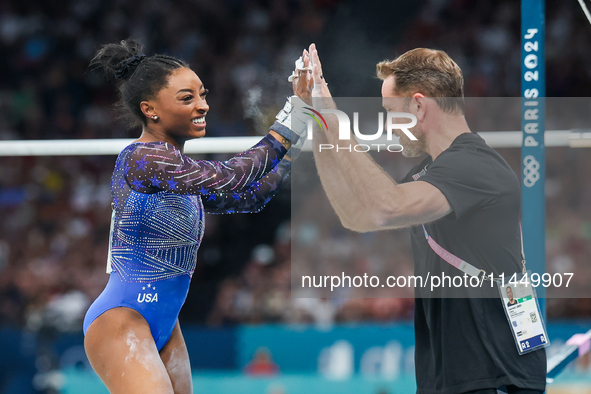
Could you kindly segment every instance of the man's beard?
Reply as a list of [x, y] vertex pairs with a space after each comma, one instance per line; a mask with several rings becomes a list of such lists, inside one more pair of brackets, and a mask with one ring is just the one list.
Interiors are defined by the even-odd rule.
[[[418, 125], [409, 130], [418, 140], [411, 140], [403, 131], [400, 135], [399, 140], [399, 144], [403, 146], [402, 155], [408, 158], [418, 157], [426, 152], [426, 139], [423, 131]], [[409, 109], [411, 98], [407, 97], [404, 102], [403, 107], [403, 112], [410, 113]]]
[[400, 132], [399, 143], [403, 146], [402, 155], [408, 158], [418, 157], [426, 152], [426, 139], [423, 130], [418, 127], [420, 126], [416, 126], [408, 130], [418, 139], [415, 141], [411, 140], [404, 132]]

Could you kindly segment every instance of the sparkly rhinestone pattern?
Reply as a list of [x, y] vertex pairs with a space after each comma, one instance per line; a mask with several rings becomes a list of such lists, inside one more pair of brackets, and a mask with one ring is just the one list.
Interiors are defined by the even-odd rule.
[[268, 134], [257, 145], [225, 162], [194, 160], [184, 155], [172, 145], [163, 142], [131, 144], [122, 151], [117, 160], [111, 183], [112, 198], [115, 211], [110, 249], [110, 267], [119, 273], [125, 282], [152, 282], [186, 274], [192, 275], [195, 268], [197, 251], [202, 240], [204, 229], [204, 212], [223, 213], [258, 212], [277, 192], [290, 170], [290, 162], [281, 159], [286, 152], [285, 148]]
[[266, 204], [273, 198], [278, 191], [290, 172], [291, 162], [283, 159], [271, 172], [261, 179], [252, 183], [242, 192], [222, 192], [210, 193], [202, 196], [204, 208], [207, 213], [220, 214], [245, 213], [256, 213], [263, 209]]

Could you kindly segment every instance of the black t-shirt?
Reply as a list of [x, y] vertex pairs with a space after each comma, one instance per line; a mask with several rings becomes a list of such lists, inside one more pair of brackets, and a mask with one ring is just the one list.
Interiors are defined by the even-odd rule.
[[[434, 298], [428, 289], [416, 289], [415, 326], [416, 345], [415, 356], [418, 393], [452, 394], [512, 384], [522, 388], [545, 390], [546, 358], [544, 349], [523, 355], [519, 355], [503, 309], [502, 300], [495, 285], [493, 299], [490, 291], [481, 298]], [[502, 157], [492, 149], [476, 134], [466, 133], [457, 137], [450, 146], [433, 161], [429, 157], [411, 170], [401, 182], [424, 181], [436, 186], [446, 197], [452, 209], [452, 213], [441, 219], [424, 226], [433, 239], [448, 251], [489, 274], [493, 272], [497, 276], [502, 272], [508, 275], [521, 270], [521, 255], [519, 219], [520, 215], [520, 187], [517, 177]], [[464, 276], [462, 272], [440, 258], [427, 243], [421, 225], [411, 228], [412, 249], [416, 275], [426, 277], [428, 272], [432, 275]], [[446, 297], [451, 294], [444, 291], [440, 294]]]
[[512, 306], [518, 304], [517, 300], [513, 299], [513, 301], [509, 301], [507, 304], [507, 306]]

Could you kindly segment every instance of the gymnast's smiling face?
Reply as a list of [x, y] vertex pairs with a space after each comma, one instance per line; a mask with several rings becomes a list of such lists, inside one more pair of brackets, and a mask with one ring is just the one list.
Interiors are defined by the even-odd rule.
[[[205, 118], [209, 108], [206, 99], [207, 89], [205, 89], [202, 82], [195, 72], [189, 68], [181, 67], [173, 71], [168, 78], [168, 84], [157, 93], [155, 98], [147, 101], [151, 110], [157, 118], [150, 127], [165, 134], [177, 141], [184, 141], [194, 138], [202, 138], [206, 132], [206, 125]], [[146, 115], [152, 120], [150, 111]]]

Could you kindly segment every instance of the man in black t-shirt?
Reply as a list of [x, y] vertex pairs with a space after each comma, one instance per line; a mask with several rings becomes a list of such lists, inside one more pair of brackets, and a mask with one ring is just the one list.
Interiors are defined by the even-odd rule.
[[[507, 385], [543, 391], [545, 383], [545, 351], [541, 350], [519, 356], [495, 283], [496, 299], [486, 293], [485, 298], [436, 298], [423, 289], [416, 289], [415, 320], [417, 385], [419, 393], [461, 393]], [[402, 182], [427, 182], [440, 190], [453, 210], [441, 219], [424, 225], [427, 232], [445, 249], [488, 273], [511, 275], [521, 269], [519, 222], [520, 202], [519, 182], [507, 163], [476, 134], [464, 133], [456, 137], [448, 148], [433, 161], [430, 156], [410, 171]], [[421, 226], [411, 228], [411, 241], [416, 274], [424, 276], [444, 273], [452, 277], [464, 274], [434, 253], [427, 243]], [[452, 297], [456, 296], [453, 289], [441, 289]], [[492, 288], [488, 283], [484, 288]]]
[[[426, 240], [423, 228], [441, 247], [489, 274], [511, 274], [520, 271], [520, 186], [517, 178], [503, 158], [486, 144], [482, 138], [471, 132], [464, 117], [463, 78], [461, 70], [445, 52], [419, 48], [377, 65], [378, 76], [382, 79], [383, 107], [389, 112], [404, 112], [416, 115], [417, 125], [410, 130], [416, 139], [398, 130], [403, 155], [410, 157], [429, 155], [399, 183], [394, 182], [368, 154], [340, 148], [348, 142], [339, 138], [336, 116], [324, 115], [329, 127], [315, 133], [313, 153], [322, 184], [333, 207], [345, 227], [361, 232], [410, 227], [415, 274], [423, 276], [431, 275], [464, 276], [462, 272], [438, 256]], [[483, 289], [460, 298], [452, 289], [442, 289], [437, 298], [426, 289], [415, 289], [415, 357], [418, 394], [495, 393], [497, 388], [505, 387], [509, 393], [540, 393], [545, 389], [546, 357], [543, 349], [519, 356], [497, 289], [490, 287], [495, 296]], [[312, 73], [299, 75], [294, 83], [294, 91], [320, 109], [336, 108], [324, 79], [317, 51], [313, 43], [303, 55], [304, 64], [312, 66]], [[319, 150], [319, 144], [339, 145], [339, 150]]]

